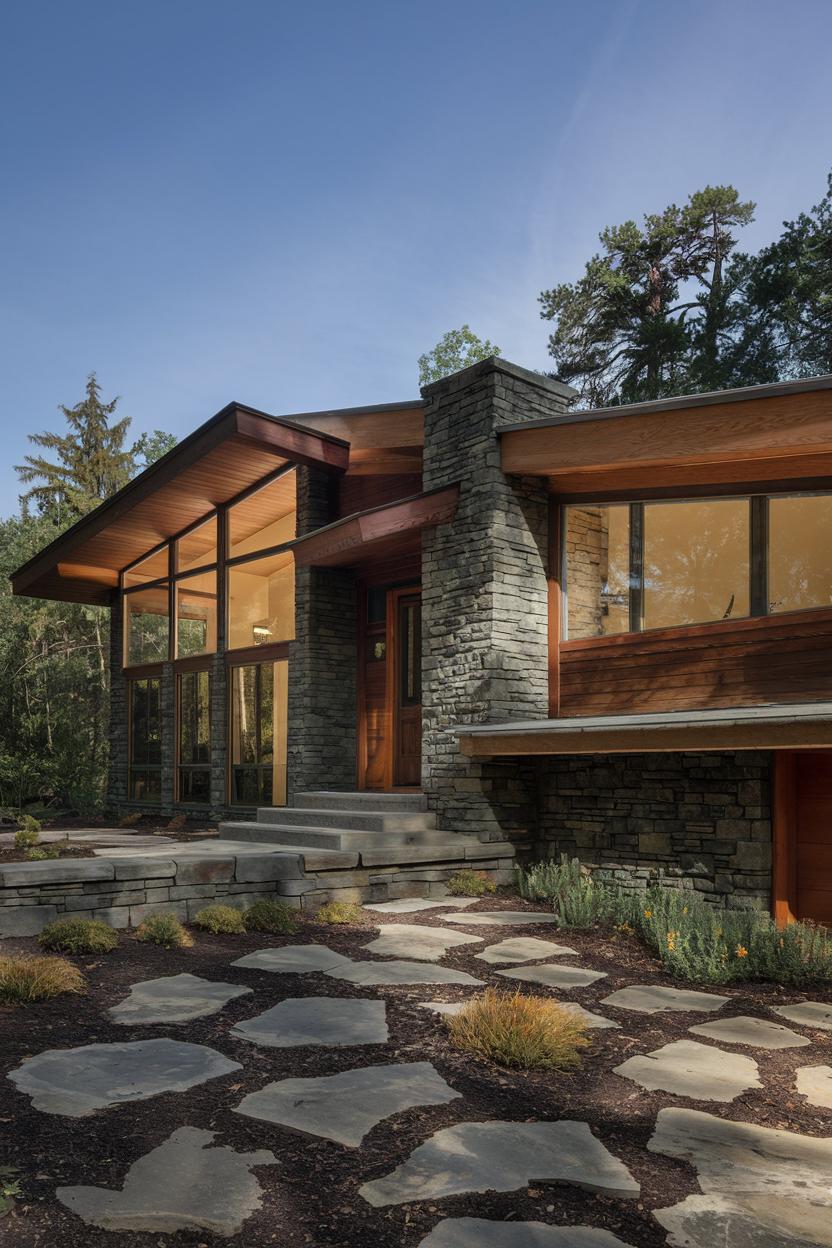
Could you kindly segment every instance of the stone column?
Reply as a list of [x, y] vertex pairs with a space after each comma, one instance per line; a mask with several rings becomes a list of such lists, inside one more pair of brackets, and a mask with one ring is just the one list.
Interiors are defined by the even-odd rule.
[[425, 412], [424, 489], [461, 482], [459, 507], [453, 522], [424, 532], [422, 561], [423, 659], [423, 786], [443, 828], [478, 834], [482, 839], [534, 838], [536, 768], [528, 762], [473, 762], [460, 753], [453, 729], [454, 725], [548, 717], [548, 496], [543, 480], [505, 476], [501, 468], [498, 429], [503, 425], [562, 413], [574, 392], [568, 386], [493, 357], [424, 388]]
[[[295, 793], [312, 789], [354, 790], [356, 786], [357, 712], [356, 670], [357, 666], [357, 616], [355, 574], [338, 568], [300, 568], [296, 570], [295, 640], [290, 648], [288, 726], [288, 799], [291, 805]], [[310, 467], [298, 467], [297, 532], [300, 537], [336, 519], [336, 483], [331, 475]]]
[[126, 802], [128, 794], [128, 726], [127, 685], [123, 670], [123, 620], [121, 603], [117, 600], [110, 608], [109, 675], [109, 736], [108, 769], [106, 802], [108, 807], [118, 809]]

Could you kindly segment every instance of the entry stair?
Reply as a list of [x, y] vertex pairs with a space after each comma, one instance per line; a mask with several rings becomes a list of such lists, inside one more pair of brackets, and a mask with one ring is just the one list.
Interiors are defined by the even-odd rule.
[[302, 860], [301, 880], [278, 880], [278, 893], [298, 897], [305, 909], [327, 899], [377, 901], [409, 897], [440, 897], [447, 894], [447, 879], [462, 868], [483, 870], [499, 884], [511, 881], [515, 846], [508, 842], [481, 842], [476, 836], [437, 829], [436, 814], [428, 810], [427, 797], [421, 792], [393, 793], [316, 791], [298, 794], [292, 807], [259, 807], [254, 821], [225, 821], [219, 825], [219, 839], [239, 844], [258, 845], [266, 852], [300, 856]]

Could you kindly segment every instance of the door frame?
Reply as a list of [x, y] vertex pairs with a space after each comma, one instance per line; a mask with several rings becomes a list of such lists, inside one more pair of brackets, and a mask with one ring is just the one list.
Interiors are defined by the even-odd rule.
[[[385, 694], [383, 714], [384, 734], [383, 792], [409, 792], [418, 791], [419, 786], [402, 786], [394, 784], [394, 770], [396, 722], [396, 690], [398, 630], [398, 605], [400, 598], [422, 594], [421, 580], [386, 588], [385, 655]], [[367, 629], [367, 592], [373, 583], [364, 582], [359, 597], [357, 673], [357, 787], [360, 792], [366, 790], [367, 746], [367, 729], [364, 678], [364, 670]]]

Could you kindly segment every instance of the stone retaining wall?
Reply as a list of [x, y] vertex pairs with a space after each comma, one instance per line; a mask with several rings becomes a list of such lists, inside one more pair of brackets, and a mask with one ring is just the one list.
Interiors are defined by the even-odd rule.
[[681, 753], [554, 757], [540, 762], [539, 859], [557, 858], [563, 852], [604, 870], [620, 883], [641, 886], [661, 872], [665, 882], [690, 887], [724, 904], [765, 908], [770, 906], [772, 854], [771, 797], [771, 758], [767, 752], [744, 751], [732, 753]]
[[[512, 880], [513, 852], [509, 845], [469, 847], [471, 861], [409, 862], [364, 866], [359, 853], [326, 851], [278, 852], [244, 848], [224, 849], [216, 845], [200, 855], [191, 850], [170, 855], [102, 858], [11, 864], [0, 868], [0, 936], [31, 936], [59, 917], [98, 918], [117, 928], [137, 925], [150, 914], [167, 911], [188, 922], [201, 907], [216, 902], [245, 908], [265, 896], [278, 896], [292, 906], [313, 911], [325, 901], [382, 901], [411, 896], [437, 897], [446, 894], [446, 881], [463, 865], [486, 871], [498, 885]], [[369, 857], [385, 857], [379, 851]]]

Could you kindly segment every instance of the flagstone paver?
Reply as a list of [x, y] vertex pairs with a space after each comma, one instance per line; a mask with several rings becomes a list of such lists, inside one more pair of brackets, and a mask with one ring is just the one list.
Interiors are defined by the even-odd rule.
[[411, 913], [436, 908], [445, 908], [462, 909], [475, 904], [480, 899], [476, 898], [454, 897], [450, 895], [441, 899], [403, 898], [381, 903], [363, 903], [363, 909], [384, 914], [400, 914]]
[[614, 1073], [629, 1079], [650, 1091], [660, 1090], [698, 1100], [729, 1102], [749, 1089], [761, 1087], [757, 1064], [754, 1059], [689, 1040], [678, 1040], [648, 1054], [635, 1055], [614, 1069]]
[[743, 1045], [774, 1050], [808, 1046], [811, 1042], [785, 1026], [752, 1016], [736, 1016], [722, 1019], [688, 1028], [691, 1033], [704, 1036], [723, 1043]]
[[648, 1150], [693, 1164], [702, 1192], [710, 1201], [690, 1197], [676, 1206], [655, 1212], [660, 1224], [672, 1230], [671, 1245], [707, 1248], [724, 1244], [737, 1248], [799, 1248], [810, 1245], [832, 1245], [832, 1139], [811, 1137], [745, 1122], [730, 1121], [704, 1112], [674, 1107], [660, 1110]]
[[412, 961], [398, 960], [386, 962], [359, 961], [327, 972], [328, 977], [360, 985], [395, 985], [448, 983], [481, 986], [483, 982], [466, 973], [449, 968]]
[[549, 912], [509, 911], [484, 911], [467, 914], [449, 914], [443, 917], [446, 922], [479, 926], [515, 926], [553, 923], [557, 922], [556, 916]]
[[576, 951], [570, 947], [537, 938], [522, 937], [511, 937], [489, 946], [475, 957], [489, 964], [514, 963], [537, 961], [549, 957], [578, 956]]
[[576, 1014], [590, 1029], [620, 1029], [621, 1024], [600, 1014], [586, 1009], [577, 1003], [565, 1001], [557, 1002], [562, 1008]]
[[401, 957], [427, 961], [439, 961], [450, 948], [472, 943], [481, 944], [480, 937], [444, 928], [437, 928], [414, 924], [385, 924], [376, 940], [365, 946], [365, 950], [379, 956]]
[[90, 1186], [58, 1187], [57, 1199], [87, 1223], [108, 1230], [140, 1232], [174, 1232], [180, 1230], [200, 1230], [225, 1238], [240, 1232], [246, 1219], [262, 1205], [262, 1189], [251, 1168], [277, 1163], [273, 1153], [263, 1150], [243, 1154], [225, 1146], [210, 1147], [216, 1133], [187, 1126], [175, 1130], [168, 1140], [134, 1163], [129, 1169], [122, 1191]]
[[259, 1046], [281, 1048], [313, 1045], [338, 1047], [386, 1043], [388, 1039], [385, 1002], [377, 1000], [321, 997], [287, 998], [259, 1015], [234, 1025], [233, 1033]]
[[420, 1242], [419, 1248], [628, 1248], [623, 1241], [605, 1229], [586, 1226], [548, 1226], [540, 1222], [510, 1222], [471, 1218], [458, 1218], [441, 1221], [428, 1236]]
[[821, 1108], [827, 1108], [832, 1109], [832, 1067], [824, 1065], [800, 1067], [796, 1073], [796, 1084], [798, 1093], [806, 1098], [811, 1105]]
[[748, 1198], [713, 1195], [690, 1195], [677, 1205], [652, 1211], [658, 1222], [669, 1232], [667, 1240], [668, 1248], [832, 1248], [832, 1220], [829, 1209], [814, 1207], [802, 1200], [767, 1197], [756, 1194]]
[[562, 1120], [542, 1123], [466, 1122], [441, 1130], [413, 1151], [408, 1159], [388, 1175], [361, 1186], [360, 1193], [371, 1206], [380, 1207], [470, 1192], [513, 1191], [532, 1182], [566, 1182], [588, 1190], [625, 1198], [636, 1197], [641, 1189], [622, 1163], [593, 1136], [587, 1123]]
[[292, 1078], [271, 1083], [261, 1090], [245, 1097], [234, 1112], [330, 1140], [356, 1148], [368, 1132], [378, 1123], [394, 1114], [416, 1106], [445, 1104], [461, 1095], [448, 1085], [429, 1062], [416, 1062], [396, 1065], [371, 1066], [317, 1078]]
[[420, 1002], [419, 1008], [431, 1011], [440, 1015], [453, 1016], [459, 1013], [465, 1006], [468, 1002], [456, 1002], [452, 1003], [434, 1002]]
[[283, 974], [324, 973], [339, 966], [351, 964], [352, 959], [319, 944], [289, 945], [281, 947], [260, 949], [234, 961], [233, 966], [256, 969]]
[[832, 1003], [805, 1001], [785, 1006], [773, 1007], [774, 1012], [796, 1024], [818, 1029], [832, 1031]]
[[165, 1038], [110, 1044], [93, 1044], [65, 1050], [49, 1050], [31, 1058], [7, 1075], [20, 1091], [30, 1096], [34, 1107], [44, 1112], [78, 1118], [110, 1106], [151, 1097], [169, 1091], [182, 1091], [241, 1068], [239, 1063], [229, 1060], [211, 1047]]
[[141, 982], [131, 985], [129, 996], [108, 1011], [114, 1022], [125, 1025], [136, 1025], [182, 1023], [219, 1012], [229, 1001], [254, 991], [249, 987], [208, 980], [184, 973]]
[[534, 966], [499, 971], [495, 973], [502, 977], [532, 983], [540, 984], [551, 988], [570, 989], [585, 987], [602, 978], [606, 977], [606, 973], [580, 967], [555, 964], [543, 964]]
[[686, 989], [680, 989], [658, 985], [633, 985], [618, 990], [602, 1000], [600, 1004], [650, 1014], [668, 1011], [691, 1012], [713, 1012], [721, 1008], [730, 998]]

